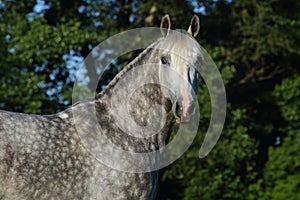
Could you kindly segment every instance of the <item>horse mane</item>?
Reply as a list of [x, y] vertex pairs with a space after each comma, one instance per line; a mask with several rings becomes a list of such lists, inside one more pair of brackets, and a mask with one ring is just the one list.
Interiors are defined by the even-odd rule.
[[136, 57], [129, 63], [123, 67], [123, 68], [109, 83], [102, 91], [95, 96], [96, 99], [98, 99], [102, 97], [105, 93], [107, 91], [111, 88], [115, 86], [122, 76], [127, 72], [133, 68], [140, 65], [145, 58], [147, 56], [151, 53], [157, 44], [159, 43], [160, 39], [159, 40], [153, 43], [144, 50]]

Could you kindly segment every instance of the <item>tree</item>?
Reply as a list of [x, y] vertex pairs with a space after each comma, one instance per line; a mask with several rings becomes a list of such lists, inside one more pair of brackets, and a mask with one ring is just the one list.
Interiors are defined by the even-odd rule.
[[[107, 38], [119, 32], [133, 28], [159, 25], [161, 17], [167, 13], [172, 17], [172, 28], [186, 28], [192, 15], [196, 12], [201, 19], [199, 42], [210, 53], [221, 73], [227, 90], [228, 110], [226, 122], [220, 139], [211, 153], [201, 161], [198, 157], [198, 152], [203, 140], [210, 118], [211, 111], [209, 94], [202, 79], [199, 84], [200, 90], [198, 96], [201, 114], [199, 132], [191, 148], [177, 161], [162, 171], [158, 199], [285, 199], [298, 199], [299, 187], [299, 164], [298, 160], [299, 144], [299, 103], [300, 27], [300, 2], [296, 0], [234, 0], [162, 1], [154, 0], [150, 1], [124, 0], [120, 1], [54, 0], [36, 1], [14, 1], [2, 0], [0, 4], [0, 107], [7, 110], [30, 113], [53, 113], [61, 110], [70, 105], [75, 72], [91, 49]], [[100, 82], [89, 82], [89, 86], [98, 84], [97, 93], [110, 81], [122, 67], [122, 63], [128, 63], [139, 52], [131, 52], [121, 57], [105, 71]], [[90, 75], [98, 75], [96, 70], [92, 68], [85, 72]]]
[[73, 80], [69, 81], [69, 74], [70, 70], [66, 66], [68, 59], [67, 55], [71, 54], [75, 57], [83, 42], [91, 38], [93, 34], [87, 33], [80, 29], [80, 22], [74, 20], [70, 20], [57, 26], [52, 26], [42, 17], [42, 13], [32, 12], [36, 1], [15, 3], [10, 1], [3, 1], [1, 16], [1, 33], [3, 45], [1, 50], [6, 57], [2, 57], [1, 64], [2, 71], [1, 75], [3, 84], [1, 90], [1, 106], [13, 111], [33, 113], [52, 113], [57, 111], [66, 106], [70, 101], [66, 103], [65, 100], [70, 99], [70, 97]]
[[274, 96], [276, 103], [280, 109], [281, 117], [282, 115], [285, 125], [278, 130], [283, 134], [277, 138], [277, 144], [269, 148], [269, 157], [264, 170], [263, 181], [261, 183], [265, 190], [265, 199], [299, 199], [300, 183], [300, 163], [299, 150], [300, 134], [299, 130], [300, 126], [299, 120], [300, 112], [300, 104], [299, 100], [300, 94], [299, 88], [300, 84], [300, 80], [299, 76], [293, 76], [283, 80], [282, 83], [278, 84], [272, 94]]

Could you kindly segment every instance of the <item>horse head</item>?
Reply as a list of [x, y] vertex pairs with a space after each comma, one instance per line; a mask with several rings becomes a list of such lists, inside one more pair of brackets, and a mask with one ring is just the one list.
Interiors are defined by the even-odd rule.
[[160, 29], [161, 27], [162, 38], [155, 47], [159, 52], [157, 56], [159, 56], [159, 67], [160, 65], [159, 76], [160, 82], [162, 86], [166, 86], [167, 89], [163, 89], [164, 95], [172, 101], [173, 107], [173, 112], [176, 118], [182, 122], [186, 122], [190, 120], [190, 118], [195, 112], [195, 108], [194, 103], [197, 90], [199, 70], [201, 59], [201, 47], [195, 39], [199, 31], [200, 27], [199, 19], [195, 14], [193, 17], [187, 31], [183, 30], [171, 30], [171, 24], [169, 16], [165, 15], [162, 19]]

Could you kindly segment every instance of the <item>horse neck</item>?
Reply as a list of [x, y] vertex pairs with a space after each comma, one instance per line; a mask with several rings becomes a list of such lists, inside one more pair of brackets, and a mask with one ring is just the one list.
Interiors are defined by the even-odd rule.
[[[164, 97], [160, 86], [158, 83], [158, 66], [154, 64], [147, 64], [149, 60], [153, 60], [150, 53], [151, 49], [146, 49], [132, 62], [127, 65], [113, 80], [106, 88], [103, 92], [99, 94], [96, 98], [95, 104], [98, 121], [101, 127], [106, 130], [106, 136], [110, 141], [124, 149], [139, 152], [151, 151], [164, 145], [169, 133], [171, 122], [170, 118], [161, 119], [160, 116], [165, 116], [170, 111], [172, 106], [170, 101]], [[153, 135], [144, 135], [151, 127], [156, 131]], [[137, 83], [140, 83], [147, 79], [148, 84], [141, 84], [141, 86], [136, 86]], [[128, 144], [127, 148], [122, 144]], [[161, 124], [163, 119], [165, 123]]]

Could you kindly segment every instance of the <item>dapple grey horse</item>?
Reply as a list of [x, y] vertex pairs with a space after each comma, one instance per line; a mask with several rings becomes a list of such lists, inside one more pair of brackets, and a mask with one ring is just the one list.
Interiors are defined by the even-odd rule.
[[[170, 133], [170, 129], [175, 122], [175, 118], [183, 123], [189, 119], [194, 110], [191, 95], [192, 90], [197, 91], [197, 83], [201, 53], [200, 46], [194, 38], [198, 33], [200, 26], [198, 17], [194, 16], [187, 31], [181, 30], [175, 34], [170, 30], [171, 24], [168, 14], [162, 18], [161, 29], [162, 37], [147, 48], [115, 77], [106, 88], [93, 99], [80, 102], [61, 112], [53, 115], [33, 115], [16, 113], [4, 111], [0, 111], [0, 199], [27, 199], [52, 200], [121, 199], [154, 199], [156, 194], [158, 170], [135, 173], [117, 170], [103, 164], [93, 156], [83, 143], [78, 130], [89, 135], [93, 125], [88, 120], [89, 110], [95, 109], [96, 114], [96, 123], [101, 124], [101, 130], [96, 134], [100, 143], [103, 137], [121, 150], [138, 153], [147, 153], [163, 148]], [[110, 101], [114, 94], [112, 91], [129, 71], [137, 69], [142, 65], [149, 63], [155, 63], [138, 75], [132, 77], [132, 81], [137, 81], [148, 78], [161, 82], [170, 82], [175, 84], [175, 92], [179, 98], [174, 100], [174, 94], [156, 84], [149, 84], [144, 86], [134, 95], [133, 102], [129, 103], [133, 120], [141, 126], [146, 126], [153, 121], [153, 116], [159, 116], [160, 112], [150, 116], [148, 112], [152, 104], [161, 105], [166, 113], [173, 113], [172, 117], [167, 118], [159, 132], [148, 137], [138, 137], [128, 134], [118, 127], [111, 111]], [[173, 75], [162, 73], [162, 66], [167, 66], [182, 76], [185, 81], [178, 81]], [[123, 87], [119, 97], [121, 101], [128, 93], [127, 88]], [[81, 113], [75, 120], [74, 111]], [[91, 143], [95, 142], [92, 137]]]

